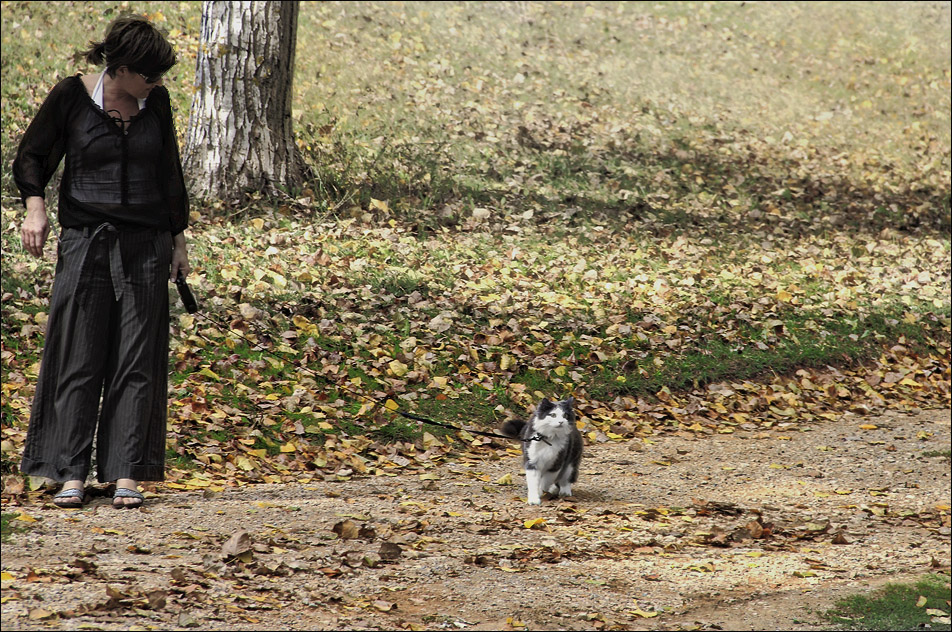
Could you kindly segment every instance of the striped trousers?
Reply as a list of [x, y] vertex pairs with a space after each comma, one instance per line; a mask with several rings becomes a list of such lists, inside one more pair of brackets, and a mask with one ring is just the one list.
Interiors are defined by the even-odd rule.
[[119, 231], [108, 222], [94, 229], [64, 229], [61, 233], [44, 349], [20, 471], [26, 475], [42, 476], [61, 481], [88, 478], [95, 434], [97, 477], [102, 484], [126, 477], [144, 482], [164, 479], [169, 345], [169, 296], [168, 283], [173, 242], [169, 232], [153, 230]]

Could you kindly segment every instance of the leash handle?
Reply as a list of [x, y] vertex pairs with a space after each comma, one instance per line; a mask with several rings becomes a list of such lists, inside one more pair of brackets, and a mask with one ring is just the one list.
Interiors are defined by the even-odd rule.
[[198, 310], [197, 302], [186, 281], [185, 277], [180, 271], [175, 281], [180, 297], [184, 305], [186, 310], [190, 314], [195, 314]]

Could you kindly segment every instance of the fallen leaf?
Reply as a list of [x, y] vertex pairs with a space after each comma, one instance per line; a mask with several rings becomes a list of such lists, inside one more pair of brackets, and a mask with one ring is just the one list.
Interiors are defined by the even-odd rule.
[[29, 611], [28, 618], [35, 621], [40, 620], [44, 620], [49, 619], [55, 616], [54, 612], [44, 609], [40, 608], [36, 608]]
[[239, 530], [232, 535], [222, 546], [221, 551], [222, 555], [226, 558], [231, 558], [240, 556], [251, 551], [252, 547], [252, 539], [249, 533], [244, 530]]
[[348, 519], [337, 523], [333, 526], [332, 531], [338, 535], [340, 539], [348, 540], [349, 539], [355, 539], [359, 537], [360, 527], [355, 521]]
[[383, 542], [380, 547], [378, 554], [383, 561], [394, 561], [400, 558], [402, 554], [402, 549], [399, 544], [391, 542]]

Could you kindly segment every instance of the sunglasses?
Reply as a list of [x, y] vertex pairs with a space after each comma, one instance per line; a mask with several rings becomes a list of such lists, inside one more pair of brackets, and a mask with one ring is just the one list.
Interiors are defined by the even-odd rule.
[[135, 73], [143, 78], [146, 83], [151, 84], [155, 84], [162, 80], [165, 72], [160, 73], [153, 75], [148, 75], [138, 72]]

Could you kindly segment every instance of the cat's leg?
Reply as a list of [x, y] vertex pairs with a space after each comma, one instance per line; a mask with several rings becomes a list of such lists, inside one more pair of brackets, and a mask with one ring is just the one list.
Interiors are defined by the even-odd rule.
[[560, 473], [558, 484], [558, 495], [562, 497], [572, 496], [572, 487], [573, 481], [577, 479], [577, 475], [574, 466], [570, 466], [563, 469]]
[[547, 492], [553, 495], [557, 494], [559, 489], [558, 480], [558, 473], [549, 471], [544, 473], [542, 476], [542, 481], [540, 487], [541, 491]]
[[541, 479], [540, 472], [530, 465], [526, 469], [527, 497], [528, 504], [533, 505], [541, 505], [541, 494], [542, 490], [541, 485]]

